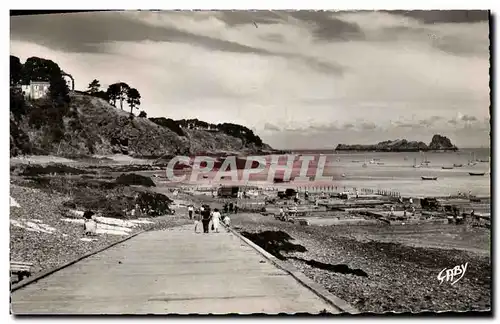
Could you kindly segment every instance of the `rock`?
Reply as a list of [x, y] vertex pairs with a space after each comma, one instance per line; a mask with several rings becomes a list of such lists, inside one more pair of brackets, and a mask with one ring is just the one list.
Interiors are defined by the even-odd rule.
[[447, 137], [437, 134], [433, 136], [431, 141], [429, 145], [429, 150], [450, 150], [455, 151], [459, 149], [454, 145], [451, 142]]
[[355, 144], [350, 145], [346, 144], [338, 144], [335, 150], [338, 151], [365, 151], [388, 152], [413, 152], [435, 150], [451, 150], [455, 151], [459, 149], [452, 144], [448, 138], [440, 135], [434, 135], [428, 147], [424, 142], [418, 141], [409, 141], [405, 139], [391, 140], [380, 142], [376, 144], [365, 145]]

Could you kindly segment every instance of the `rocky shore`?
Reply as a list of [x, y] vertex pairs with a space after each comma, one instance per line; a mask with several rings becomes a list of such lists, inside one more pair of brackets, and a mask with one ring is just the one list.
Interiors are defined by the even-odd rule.
[[[464, 251], [432, 248], [414, 247], [401, 244], [364, 239], [355, 235], [350, 226], [303, 226], [277, 221], [272, 218], [254, 214], [243, 214], [232, 217], [232, 224], [241, 233], [274, 255], [291, 264], [313, 280], [322, 285], [332, 293], [346, 301], [362, 312], [371, 312], [375, 313], [392, 312], [456, 311], [487, 310], [491, 308], [491, 258]], [[437, 277], [441, 270], [468, 262], [468, 266], [466, 275], [454, 285], [449, 282], [440, 283]]]

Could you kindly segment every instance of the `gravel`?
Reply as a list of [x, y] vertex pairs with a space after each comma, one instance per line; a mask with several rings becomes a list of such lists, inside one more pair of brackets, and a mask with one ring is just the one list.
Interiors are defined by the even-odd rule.
[[[362, 312], [372, 312], [376, 313], [393, 312], [456, 311], [489, 310], [491, 306], [491, 266], [489, 256], [479, 255], [466, 251], [459, 250], [413, 247], [396, 243], [360, 240], [349, 234], [350, 226], [303, 226], [277, 221], [272, 218], [253, 214], [241, 214], [231, 216], [232, 225], [241, 232], [260, 233], [267, 231], [283, 231], [293, 238], [288, 242], [268, 242], [282, 251], [293, 245], [305, 246], [306, 252], [293, 252], [302, 250], [296, 248], [286, 253], [280, 253], [288, 257], [286, 261], [337, 296], [343, 299]], [[436, 278], [440, 271], [468, 262], [467, 272], [463, 278], [452, 286], [450, 282], [441, 282]]]

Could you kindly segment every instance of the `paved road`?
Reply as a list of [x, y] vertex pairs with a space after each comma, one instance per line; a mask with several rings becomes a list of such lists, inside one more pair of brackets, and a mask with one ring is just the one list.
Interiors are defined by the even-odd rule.
[[147, 232], [79, 262], [12, 293], [11, 306], [13, 314], [163, 314], [167, 313], [188, 314], [266, 313], [270, 314], [303, 312], [316, 313], [324, 309], [333, 313], [339, 312], [302, 285], [286, 272], [277, 268], [256, 251], [233, 234], [227, 232], [204, 234], [194, 234], [192, 226], [183, 226], [163, 231]]

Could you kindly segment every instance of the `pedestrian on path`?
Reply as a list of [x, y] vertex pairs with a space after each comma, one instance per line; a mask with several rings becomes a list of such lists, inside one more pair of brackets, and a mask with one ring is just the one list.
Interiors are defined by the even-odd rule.
[[209, 233], [209, 228], [210, 218], [210, 213], [211, 213], [208, 207], [209, 206], [204, 206], [203, 209], [202, 215], [203, 232], [205, 233]]
[[[202, 213], [200, 212], [194, 215], [194, 221], [195, 227], [194, 229], [195, 233], [198, 233], [198, 228], [203, 224], [201, 223], [202, 217]], [[201, 231], [200, 232], [201, 234]]]
[[193, 217], [193, 215], [194, 209], [192, 205], [189, 205], [188, 208], [189, 219], [191, 220]]
[[212, 218], [213, 230], [218, 233], [219, 231], [219, 224], [221, 219], [221, 215], [218, 209], [214, 209], [214, 211], [212, 215]]
[[229, 215], [225, 214], [227, 215], [224, 215], [223, 220], [224, 224], [228, 227], [230, 226], [230, 220]]

